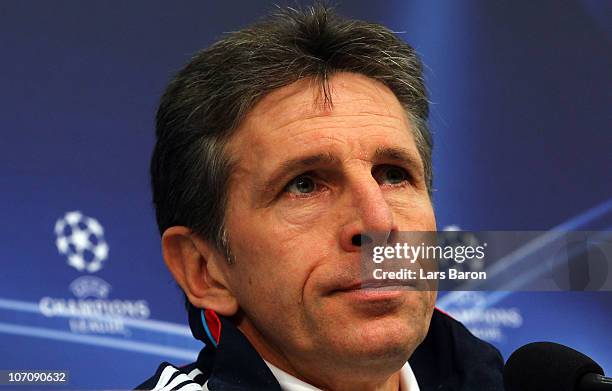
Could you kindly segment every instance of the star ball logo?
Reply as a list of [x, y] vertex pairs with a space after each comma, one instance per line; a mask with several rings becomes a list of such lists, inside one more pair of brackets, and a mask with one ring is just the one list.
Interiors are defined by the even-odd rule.
[[55, 243], [59, 253], [66, 257], [68, 265], [80, 272], [85, 274], [77, 278], [68, 285], [75, 298], [42, 297], [39, 303], [39, 310], [45, 317], [68, 317], [70, 330], [74, 333], [85, 334], [117, 334], [127, 336], [131, 333], [126, 326], [126, 319], [146, 319], [150, 317], [150, 309], [146, 300], [126, 300], [109, 298], [112, 288], [111, 284], [100, 278], [90, 275], [101, 270], [107, 261], [109, 254], [109, 247], [104, 236], [104, 230], [99, 221], [78, 211], [70, 211], [56, 221], [54, 228], [56, 239]]
[[108, 258], [109, 248], [104, 238], [104, 231], [102, 226], [96, 219], [85, 216], [80, 211], [73, 211], [65, 214], [63, 218], [58, 219], [55, 225], [56, 245], [59, 252], [67, 257], [69, 265], [80, 271], [85, 271], [91, 273], [99, 271], [102, 267], [104, 261]]

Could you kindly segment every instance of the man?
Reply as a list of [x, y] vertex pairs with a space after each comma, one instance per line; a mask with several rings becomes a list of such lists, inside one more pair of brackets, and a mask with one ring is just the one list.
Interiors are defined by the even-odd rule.
[[165, 362], [140, 389], [223, 390], [501, 390], [501, 358], [494, 348], [472, 336], [464, 327], [434, 309], [436, 292], [375, 285], [360, 278], [360, 250], [370, 232], [381, 232], [390, 237], [401, 231], [436, 231], [431, 198], [431, 137], [427, 128], [428, 104], [419, 60], [412, 49], [381, 25], [340, 18], [321, 5], [303, 10], [285, 9], [270, 18], [232, 34], [196, 55], [168, 86], [157, 115], [157, 140], [151, 166], [153, 192], [165, 263], [188, 299], [189, 321], [195, 336], [206, 343], [196, 362], [180, 369]]

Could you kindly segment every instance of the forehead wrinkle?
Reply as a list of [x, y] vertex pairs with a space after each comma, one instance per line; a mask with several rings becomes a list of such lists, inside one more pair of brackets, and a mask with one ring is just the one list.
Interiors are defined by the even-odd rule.
[[[297, 142], [306, 144], [317, 143], [328, 137], [319, 133], [334, 129], [343, 130], [353, 130], [369, 128], [378, 128], [382, 133], [388, 130], [401, 130], [411, 133], [410, 122], [406, 122], [404, 118], [383, 114], [367, 112], [368, 113], [347, 114], [331, 116], [314, 115], [308, 118], [299, 118], [290, 121], [281, 126], [276, 124], [252, 119], [247, 123], [245, 123], [240, 131], [243, 135], [246, 133], [250, 134], [253, 138], [248, 148], [254, 151], [261, 147], [274, 143], [278, 134], [290, 134], [292, 139], [299, 140]], [[360, 120], [362, 118], [367, 119], [367, 121]]]
[[[311, 81], [301, 80], [273, 91], [264, 96], [246, 116], [245, 123], [250, 121], [254, 125], [262, 121], [268, 123], [270, 119], [285, 118], [289, 117], [287, 121], [278, 123], [275, 127], [281, 127], [302, 119], [309, 119], [317, 117], [333, 117], [344, 114], [348, 111], [354, 115], [367, 114], [377, 116], [386, 116], [404, 122], [408, 120], [405, 111], [393, 93], [383, 83], [358, 74], [342, 72], [337, 74], [330, 80], [333, 97], [333, 105], [331, 109], [320, 104], [318, 88], [313, 88]], [[392, 116], [394, 106], [401, 113], [401, 117]], [[378, 111], [371, 108], [382, 108]], [[352, 96], [346, 98], [347, 93]], [[292, 101], [289, 106], [288, 101]]]
[[[245, 131], [253, 136], [253, 141], [252, 148], [256, 144], [260, 146], [268, 145], [274, 143], [275, 135], [282, 134], [290, 134], [290, 137], [297, 140], [301, 143], [307, 143], [316, 142], [322, 138], [320, 132], [332, 130], [346, 131], [371, 128], [379, 130], [381, 134], [387, 131], [400, 130], [412, 135], [411, 123], [403, 118], [375, 113], [366, 113], [362, 114], [353, 114], [337, 115], [333, 117], [323, 116], [313, 116], [309, 118], [299, 118], [287, 122], [281, 126], [275, 124], [262, 122], [247, 124]], [[316, 135], [320, 137], [312, 137]]]
[[[287, 108], [291, 108], [291, 114], [300, 118], [325, 117], [333, 117], [337, 115], [347, 115], [347, 112], [357, 114], [367, 114], [385, 116], [401, 119], [392, 115], [391, 106], [396, 106], [402, 114], [405, 110], [391, 91], [387, 97], [381, 95], [382, 91], [375, 91], [379, 99], [375, 99], [364, 91], [358, 92], [362, 97], [353, 97], [347, 98], [336, 92], [333, 108], [322, 107], [314, 97], [308, 97], [308, 91], [298, 90], [291, 94], [276, 95], [283, 92], [282, 88], [271, 92], [267, 95], [258, 103], [255, 106], [246, 117], [257, 121], [261, 117], [270, 116], [274, 116], [280, 113], [280, 117], [287, 117]], [[381, 110], [373, 110], [373, 108], [378, 108]]]
[[[405, 122], [400, 118], [384, 114], [365, 112], [367, 113], [345, 114], [331, 116], [313, 115], [309, 117], [303, 117], [290, 120], [275, 127], [276, 130], [284, 130], [300, 123], [308, 123], [316, 126], [307, 128], [311, 130], [330, 128], [328, 129], [345, 127], [356, 128], [370, 126], [393, 127], [405, 127]], [[354, 124], [350, 123], [351, 119], [369, 118], [373, 121], [370, 123], [358, 123]], [[392, 124], [385, 124], [381, 122], [384, 121]]]

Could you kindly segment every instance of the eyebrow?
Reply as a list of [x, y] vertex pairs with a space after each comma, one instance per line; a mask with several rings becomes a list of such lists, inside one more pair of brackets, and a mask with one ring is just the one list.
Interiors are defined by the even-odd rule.
[[411, 170], [419, 174], [423, 174], [424, 170], [420, 157], [415, 157], [413, 153], [409, 150], [404, 148], [392, 147], [380, 147], [376, 149], [374, 156], [374, 161], [382, 161], [389, 160], [401, 163], [407, 167]]

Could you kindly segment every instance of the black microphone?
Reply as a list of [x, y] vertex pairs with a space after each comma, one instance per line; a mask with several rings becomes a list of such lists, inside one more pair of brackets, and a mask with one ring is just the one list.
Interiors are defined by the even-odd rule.
[[525, 345], [514, 352], [507, 361], [504, 368], [503, 378], [506, 391], [612, 391], [612, 378], [604, 377], [604, 371], [595, 361], [580, 352], [560, 344], [549, 342], [536, 342]]

